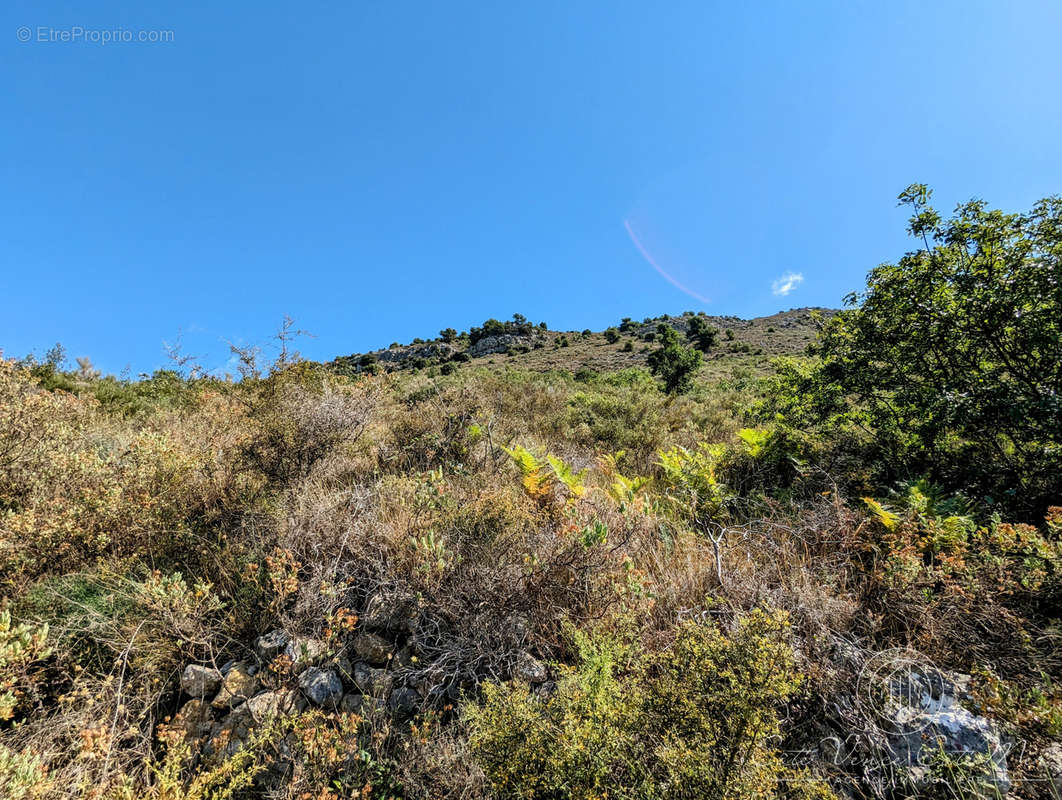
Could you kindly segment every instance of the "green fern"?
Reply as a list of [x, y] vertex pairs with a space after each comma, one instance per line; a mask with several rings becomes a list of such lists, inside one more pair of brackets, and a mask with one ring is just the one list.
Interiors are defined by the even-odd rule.
[[585, 483], [586, 469], [582, 470], [577, 473], [564, 461], [547, 453], [546, 460], [551, 468], [555, 479], [565, 486], [572, 497], [580, 497], [586, 492]]
[[514, 444], [512, 448], [501, 448], [509, 455], [520, 470], [524, 489], [533, 497], [542, 497], [549, 492], [550, 474], [546, 469], [547, 464], [542, 461], [533, 453], [519, 444]]

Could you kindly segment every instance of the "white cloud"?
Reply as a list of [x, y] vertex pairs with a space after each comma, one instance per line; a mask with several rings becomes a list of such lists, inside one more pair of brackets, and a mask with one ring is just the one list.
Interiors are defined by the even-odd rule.
[[786, 296], [804, 281], [804, 277], [802, 273], [787, 272], [777, 279], [772, 282], [772, 293], [776, 296]]

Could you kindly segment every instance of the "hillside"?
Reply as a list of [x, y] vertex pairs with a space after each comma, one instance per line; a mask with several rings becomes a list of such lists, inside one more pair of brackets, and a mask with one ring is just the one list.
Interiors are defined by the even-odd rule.
[[[653, 350], [658, 323], [666, 323], [686, 336], [693, 313], [687, 312], [681, 316], [649, 318], [642, 321], [617, 321], [614, 331], [619, 335], [611, 342], [605, 331], [560, 331], [528, 325], [523, 332], [489, 336], [474, 346], [466, 332], [446, 342], [443, 338], [403, 345], [397, 343], [388, 348], [336, 358], [330, 365], [343, 374], [358, 374], [375, 363], [384, 371], [437, 368], [450, 362], [456, 369], [465, 364], [477, 366], [497, 366], [541, 372], [556, 370], [607, 372], [646, 366], [648, 355]], [[772, 356], [803, 354], [819, 329], [814, 317], [829, 318], [835, 311], [819, 308], [796, 308], [765, 317], [746, 319], [730, 316], [697, 315], [719, 332], [717, 344], [705, 353], [704, 375], [716, 374], [736, 364], [764, 367]]]
[[520, 316], [322, 365], [295, 356], [287, 320], [272, 363], [261, 363], [258, 348], [239, 349], [241, 380], [170, 370], [132, 381], [66, 366], [60, 347], [46, 359], [0, 360], [0, 797], [21, 800], [892, 800], [1041, 800], [1062, 789], [1062, 305], [1059, 289], [1062, 200], [1047, 200], [1025, 216], [968, 208], [924, 237], [926, 247], [871, 272], [862, 302], [837, 313], [799, 309], [752, 321], [695, 316], [621, 323], [601, 333], [553, 332]]

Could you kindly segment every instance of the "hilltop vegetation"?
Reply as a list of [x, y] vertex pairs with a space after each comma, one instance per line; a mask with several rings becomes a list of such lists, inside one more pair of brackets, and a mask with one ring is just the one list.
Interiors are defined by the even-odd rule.
[[183, 799], [495, 798], [527, 800], [751, 798], [1048, 797], [1062, 786], [1062, 450], [1062, 201], [1046, 199], [1026, 215], [1006, 215], [974, 202], [943, 221], [919, 186], [905, 192], [919, 249], [870, 272], [866, 289], [838, 312], [793, 311], [754, 321], [696, 315], [620, 322], [602, 333], [557, 332], [520, 317], [323, 365], [300, 360], [284, 328], [271, 364], [243, 350], [241, 381], [202, 376], [186, 365], [134, 382], [98, 375], [87, 360], [70, 370], [60, 349], [42, 359], [0, 360], [0, 789], [2, 798]]
[[[445, 328], [433, 341], [419, 339], [405, 345], [394, 343], [387, 349], [337, 358], [331, 365], [340, 373], [350, 375], [420, 369], [431, 375], [445, 374], [458, 369], [480, 366], [546, 372], [557, 370], [607, 372], [648, 366], [649, 356], [656, 348], [660, 324], [666, 325], [703, 352], [707, 375], [718, 377], [728, 374], [735, 365], [762, 371], [770, 368], [770, 358], [785, 355], [803, 355], [818, 331], [817, 318], [829, 318], [833, 310], [801, 308], [751, 320], [686, 312], [635, 321], [626, 317], [604, 331], [559, 331], [549, 329], [545, 322], [532, 325], [520, 313], [507, 322], [491, 319], [467, 333]], [[714, 338], [706, 334], [714, 330]]]

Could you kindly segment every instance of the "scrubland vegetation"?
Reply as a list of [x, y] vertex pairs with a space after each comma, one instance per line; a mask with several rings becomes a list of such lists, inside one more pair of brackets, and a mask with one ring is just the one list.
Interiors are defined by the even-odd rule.
[[[827, 318], [809, 354], [754, 372], [732, 362], [708, 372], [701, 357], [733, 338], [699, 323], [680, 336], [665, 322], [649, 344], [648, 370], [531, 372], [466, 363], [446, 374], [417, 371], [346, 374], [297, 358], [287, 345], [268, 367], [244, 352], [242, 381], [174, 370], [131, 383], [64, 367], [62, 356], [0, 361], [0, 792], [3, 798], [314, 798], [734, 798], [1053, 796], [1051, 751], [1062, 735], [1062, 202], [1049, 199], [1021, 217], [970, 203], [945, 222], [928, 208], [925, 189], [911, 187], [912, 231], [921, 249], [869, 273], [867, 291]], [[915, 652], [944, 672], [970, 676], [964, 702], [1011, 741], [1008, 786], [987, 779], [985, 753], [940, 753], [921, 771], [900, 766], [857, 700], [863, 665], [890, 647]], [[219, 697], [189, 700], [188, 664], [221, 669]], [[344, 684], [329, 702], [293, 699], [329, 668]], [[287, 655], [268, 654], [259, 637], [276, 630], [304, 644]], [[291, 701], [240, 719], [244, 692]]]

